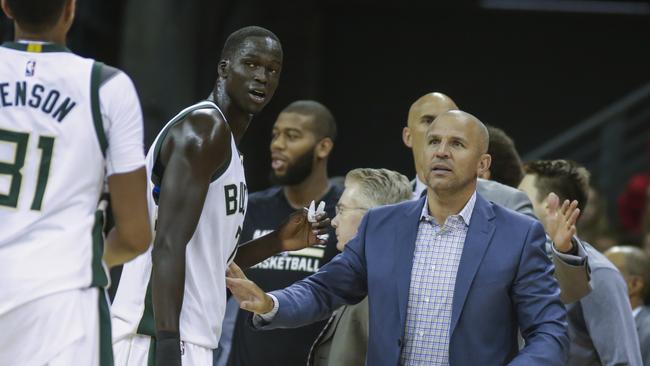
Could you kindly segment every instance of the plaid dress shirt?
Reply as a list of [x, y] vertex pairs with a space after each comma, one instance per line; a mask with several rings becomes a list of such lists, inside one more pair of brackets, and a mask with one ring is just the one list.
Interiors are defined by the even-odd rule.
[[407, 366], [415, 365], [444, 366], [449, 365], [449, 347], [451, 314], [457, 271], [476, 198], [476, 192], [474, 192], [464, 208], [456, 215], [449, 216], [441, 227], [428, 212], [428, 200], [425, 201], [417, 232], [408, 299], [404, 346], [401, 355], [401, 364]]

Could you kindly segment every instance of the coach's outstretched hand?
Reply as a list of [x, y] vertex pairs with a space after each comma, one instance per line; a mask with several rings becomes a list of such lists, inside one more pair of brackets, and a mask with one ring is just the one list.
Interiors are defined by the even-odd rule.
[[571, 239], [576, 233], [576, 227], [575, 225], [581, 210], [577, 208], [578, 201], [569, 202], [568, 199], [564, 201], [560, 207], [559, 202], [559, 197], [554, 193], [550, 193], [546, 199], [546, 215], [545, 230], [552, 240], [557, 250], [563, 253], [567, 253], [571, 251], [572, 247]]
[[299, 250], [312, 245], [322, 245], [326, 243], [326, 239], [321, 239], [318, 236], [327, 234], [330, 227], [330, 220], [324, 212], [315, 215], [315, 222], [310, 222], [308, 218], [308, 212], [305, 210], [298, 210], [289, 216], [286, 221], [281, 224], [277, 230], [278, 237], [281, 243], [281, 250], [286, 251], [290, 251]]
[[233, 261], [226, 272], [226, 285], [240, 305], [240, 308], [258, 314], [263, 314], [272, 310], [274, 305], [273, 300], [260, 288], [253, 282], [247, 279], [247, 278], [241, 269]]

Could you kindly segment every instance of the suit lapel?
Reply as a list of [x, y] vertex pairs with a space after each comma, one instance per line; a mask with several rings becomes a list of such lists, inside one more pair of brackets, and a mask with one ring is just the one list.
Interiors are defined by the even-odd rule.
[[450, 328], [450, 335], [452, 334], [459, 319], [470, 287], [487, 249], [494, 233], [495, 226], [492, 220], [494, 217], [494, 212], [487, 201], [477, 194], [476, 202], [470, 222], [457, 272], [454, 295], [451, 321]]
[[406, 316], [408, 300], [408, 295], [411, 279], [411, 274], [415, 244], [420, 216], [424, 205], [425, 199], [421, 198], [416, 201], [405, 211], [405, 215], [402, 222], [398, 224], [395, 233], [394, 247], [395, 253], [394, 257], [395, 259], [393, 273], [396, 280], [398, 305], [399, 309], [401, 326], [403, 331], [406, 321]]

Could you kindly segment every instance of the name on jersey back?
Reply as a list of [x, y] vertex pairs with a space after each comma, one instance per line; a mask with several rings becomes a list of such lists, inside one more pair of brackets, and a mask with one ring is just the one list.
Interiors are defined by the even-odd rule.
[[69, 97], [62, 95], [62, 93], [55, 89], [48, 89], [43, 85], [36, 83], [30, 83], [26, 81], [18, 81], [14, 83], [0, 82], [0, 108], [17, 107], [27, 107], [39, 110], [44, 113], [50, 116], [59, 123], [63, 121], [70, 111], [78, 104]]

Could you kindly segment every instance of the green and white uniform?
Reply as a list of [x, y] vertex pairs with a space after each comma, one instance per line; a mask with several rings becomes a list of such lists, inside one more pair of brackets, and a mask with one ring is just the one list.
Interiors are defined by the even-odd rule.
[[[196, 229], [186, 248], [186, 262], [184, 296], [180, 318], [180, 333], [183, 346], [183, 365], [212, 366], [212, 352], [218, 345], [226, 302], [225, 271], [235, 255], [237, 241], [241, 233], [247, 201], [247, 191], [243, 163], [232, 135], [230, 141], [230, 156], [219, 171], [214, 173]], [[141, 365], [153, 356], [149, 346], [155, 333], [150, 286], [152, 260], [150, 250], [124, 266], [119, 285], [112, 307], [114, 351], [117, 365]], [[157, 214], [157, 195], [164, 176], [164, 169], [158, 160], [159, 151], [170, 128], [197, 109], [216, 109], [221, 113], [217, 105], [209, 101], [204, 101], [184, 109], [166, 125], [155, 141], [146, 158], [150, 215], [154, 221]]]
[[[103, 214], [96, 211], [106, 175], [129, 172], [144, 166], [142, 115], [135, 89], [128, 76], [118, 70], [73, 54], [63, 47], [47, 43], [3, 43], [0, 52], [0, 364], [27, 365], [57, 364], [57, 358], [74, 353], [77, 364], [100, 365], [100, 340], [110, 339], [110, 322], [102, 328], [98, 322], [109, 318], [103, 287], [108, 286], [108, 277], [101, 260], [103, 249], [102, 224]], [[110, 348], [104, 348], [105, 361], [110, 363]]]

